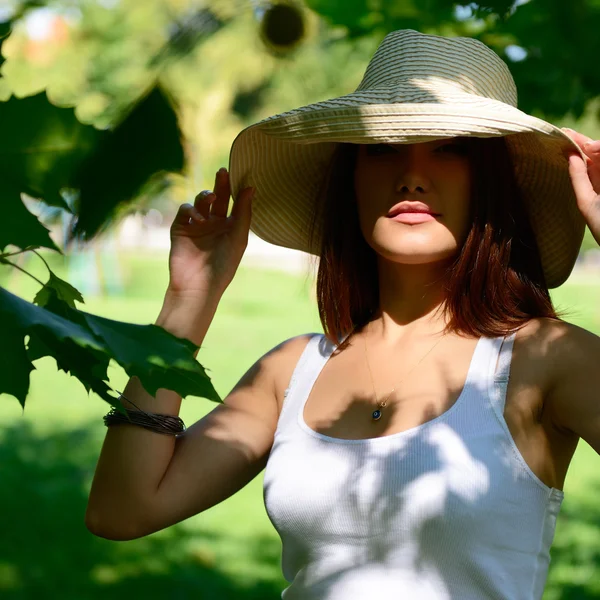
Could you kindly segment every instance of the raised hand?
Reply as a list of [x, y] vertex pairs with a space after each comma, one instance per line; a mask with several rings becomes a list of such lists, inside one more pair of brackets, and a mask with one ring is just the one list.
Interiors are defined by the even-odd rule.
[[596, 141], [571, 129], [563, 128], [566, 133], [578, 144], [586, 155], [585, 161], [575, 150], [569, 151], [568, 155], [570, 175], [577, 200], [577, 205], [597, 243], [600, 245], [600, 141]]
[[251, 200], [255, 190], [245, 187], [234, 202], [230, 215], [227, 216], [231, 192], [228, 171], [223, 167], [217, 172], [213, 191], [206, 190], [197, 195], [193, 204], [186, 203], [181, 205], [170, 229], [171, 243], [169, 258], [169, 266], [170, 278], [167, 292], [170, 296], [189, 301], [197, 297], [201, 299], [208, 295], [221, 295], [233, 279], [247, 245], [251, 216]]

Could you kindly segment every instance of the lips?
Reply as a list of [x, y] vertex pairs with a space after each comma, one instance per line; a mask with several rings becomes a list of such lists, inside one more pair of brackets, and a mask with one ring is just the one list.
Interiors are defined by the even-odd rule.
[[416, 212], [403, 212], [405, 213], [400, 213], [389, 219], [392, 221], [400, 223], [409, 224], [416, 224], [425, 223], [430, 221], [434, 221], [438, 218], [430, 213], [422, 212], [420, 213]]
[[428, 214], [434, 216], [441, 216], [440, 214], [433, 211], [425, 204], [421, 202], [406, 202], [406, 201], [396, 205], [389, 210], [387, 217], [392, 218], [400, 214], [407, 213], [421, 213]]

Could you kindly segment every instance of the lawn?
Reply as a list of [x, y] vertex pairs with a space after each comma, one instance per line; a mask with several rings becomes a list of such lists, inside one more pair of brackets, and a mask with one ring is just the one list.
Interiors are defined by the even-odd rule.
[[[53, 359], [42, 359], [32, 375], [31, 390], [24, 414], [15, 399], [4, 394], [0, 399], [0, 481], [0, 509], [4, 516], [0, 548], [0, 595], [1, 599], [50, 598], [97, 599], [110, 594], [112, 598], [172, 598], [277, 600], [285, 584], [280, 572], [280, 542], [263, 508], [261, 475], [226, 502], [181, 524], [140, 540], [118, 543], [96, 538], [87, 531], [83, 522], [87, 495], [105, 431], [101, 418], [109, 408], [96, 396], [89, 397], [80, 383], [56, 369]], [[304, 277], [242, 267], [222, 301], [198, 359], [208, 368], [217, 390], [224, 396], [256, 359], [283, 339], [308, 331], [321, 331], [308, 280]], [[566, 482], [565, 500], [557, 528], [546, 600], [599, 598], [600, 592], [600, 458], [581, 441]], [[86, 296], [86, 311], [112, 318], [140, 323], [152, 323], [158, 313], [168, 276], [165, 254], [121, 254], [123, 292], [104, 297]], [[572, 310], [568, 320], [600, 333], [600, 284], [573, 279], [552, 294], [558, 306]], [[213, 408], [212, 402], [190, 397], [184, 400], [181, 416], [188, 425]], [[8, 283], [9, 289], [31, 299], [37, 287], [19, 276]], [[110, 374], [113, 387], [123, 389], [127, 375], [115, 364]], [[52, 266], [65, 275], [68, 267], [52, 257]], [[31, 270], [44, 279], [40, 264], [30, 265]], [[75, 284], [79, 273], [72, 267], [68, 279]], [[0, 284], [7, 284], [8, 271], [0, 271]]]

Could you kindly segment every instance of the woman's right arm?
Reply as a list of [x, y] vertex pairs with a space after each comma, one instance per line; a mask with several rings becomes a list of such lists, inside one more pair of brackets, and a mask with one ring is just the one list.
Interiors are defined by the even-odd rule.
[[[260, 359], [247, 371], [221, 404], [189, 428], [177, 439], [127, 424], [111, 427], [107, 434], [92, 484], [86, 516], [86, 526], [95, 535], [113, 540], [130, 540], [150, 534], [202, 512], [226, 499], [242, 488], [264, 469], [272, 444], [284, 391], [288, 384], [294, 368], [310, 336], [300, 336], [282, 343]], [[149, 396], [136, 379], [131, 378], [129, 394], [145, 409], [176, 414], [181, 400], [174, 392], [159, 390], [156, 399]]]
[[[307, 338], [296, 338], [277, 347], [260, 359], [242, 378], [225, 400], [178, 438], [161, 434], [130, 424], [119, 424], [108, 428], [90, 491], [85, 520], [88, 529], [96, 535], [115, 540], [128, 540], [150, 534], [205, 510], [228, 497], [255, 477], [264, 467], [272, 443], [278, 416], [278, 404]], [[233, 278], [247, 244], [250, 222], [252, 189], [243, 190], [227, 217], [230, 194], [228, 173], [222, 169], [217, 175], [213, 194], [196, 196], [194, 204], [182, 204], [171, 227], [171, 247], [169, 257], [169, 284], [162, 309], [156, 323], [177, 336], [187, 338], [200, 347], [214, 315], [221, 297]], [[122, 393], [140, 408], [153, 413], [178, 415], [182, 399], [173, 391], [159, 389], [154, 397], [147, 393], [136, 377], [132, 377]]]

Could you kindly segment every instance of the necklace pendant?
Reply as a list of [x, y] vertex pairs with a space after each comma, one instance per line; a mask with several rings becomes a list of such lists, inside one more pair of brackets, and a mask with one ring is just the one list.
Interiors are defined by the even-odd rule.
[[382, 414], [380, 410], [378, 409], [377, 409], [373, 411], [372, 415], [372, 419], [375, 421], [379, 420], [380, 419]]

